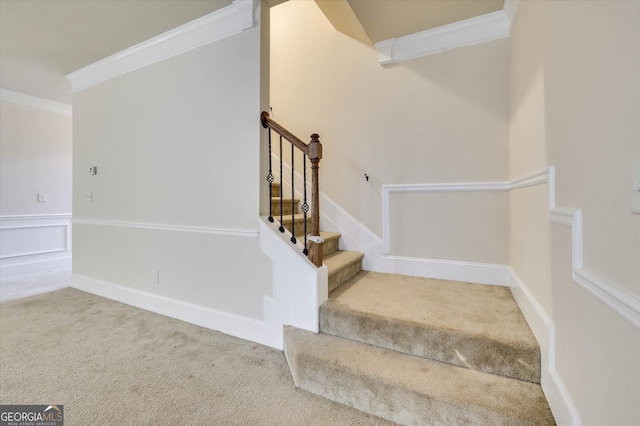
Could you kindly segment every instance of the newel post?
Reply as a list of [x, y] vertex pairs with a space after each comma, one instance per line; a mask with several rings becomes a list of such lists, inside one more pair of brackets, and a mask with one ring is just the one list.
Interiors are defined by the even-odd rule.
[[311, 163], [312, 179], [312, 195], [311, 204], [312, 208], [311, 215], [311, 234], [309, 238], [309, 258], [314, 265], [318, 267], [322, 266], [323, 262], [323, 241], [320, 236], [319, 197], [319, 163], [322, 156], [322, 144], [320, 143], [318, 134], [312, 134], [309, 146], [309, 158]]

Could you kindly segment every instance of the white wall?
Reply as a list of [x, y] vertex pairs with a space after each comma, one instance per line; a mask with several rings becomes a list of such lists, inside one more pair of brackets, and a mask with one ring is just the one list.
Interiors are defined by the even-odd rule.
[[[53, 112], [61, 106], [47, 100], [3, 89], [0, 108], [0, 273], [3, 278], [20, 274], [70, 266], [71, 251], [70, 230], [71, 204], [72, 120], [70, 113]], [[38, 202], [38, 194], [46, 194], [46, 202]], [[50, 104], [55, 106], [48, 111]]]
[[[258, 235], [261, 129], [259, 118], [261, 104], [260, 57], [261, 30], [259, 25], [241, 33], [136, 70], [74, 93], [74, 248], [74, 285], [111, 297], [123, 299], [167, 315], [182, 317], [175, 312], [187, 306], [189, 319], [207, 325], [206, 316], [224, 321], [220, 330], [242, 336], [242, 324], [256, 325], [263, 319], [264, 297], [272, 295], [272, 265], [260, 249]], [[88, 167], [97, 166], [98, 175], [88, 175]], [[153, 283], [153, 269], [159, 270], [159, 283]], [[92, 192], [93, 202], [85, 202], [87, 192]]]
[[444, 259], [469, 262], [506, 265], [509, 261], [509, 246], [507, 229], [509, 221], [509, 204], [508, 193], [501, 191], [480, 192], [439, 192], [426, 195], [420, 192], [391, 194], [391, 220], [390, 233], [391, 251], [394, 255], [401, 256], [434, 259]]
[[[307, 1], [290, 1], [272, 8], [271, 75], [271, 104], [274, 118], [304, 140], [313, 132], [318, 132], [324, 149], [320, 169], [320, 190], [379, 238], [383, 236], [382, 185], [464, 182], [506, 182], [508, 178], [508, 41], [501, 40], [407, 61], [387, 67], [379, 66], [377, 50], [336, 31], [315, 3]], [[439, 194], [424, 191], [389, 196], [391, 255], [413, 258], [425, 258], [506, 264], [508, 260], [508, 192]], [[493, 224], [483, 229], [485, 233], [472, 236], [466, 230], [478, 221]], [[486, 250], [488, 237], [492, 237], [492, 250]]]
[[[520, 189], [511, 193], [511, 265], [530, 297], [518, 300], [527, 305], [538, 305], [538, 313], [526, 318], [534, 324], [546, 321], [550, 342], [541, 342], [547, 367], [543, 372], [543, 384], [559, 424], [622, 425], [636, 424], [640, 418], [640, 330], [630, 317], [640, 318], [640, 216], [630, 212], [631, 159], [640, 159], [640, 64], [638, 60], [640, 3], [617, 1], [578, 1], [528, 2], [520, 2], [511, 37], [511, 87], [510, 163], [512, 179], [555, 165], [555, 207], [568, 209], [574, 227], [549, 222], [548, 186], [544, 185]], [[624, 306], [635, 306], [635, 313], [625, 319], [621, 313]], [[576, 219], [582, 213], [583, 227]], [[597, 298], [590, 291], [602, 292]], [[607, 292], [620, 296], [609, 298]]]

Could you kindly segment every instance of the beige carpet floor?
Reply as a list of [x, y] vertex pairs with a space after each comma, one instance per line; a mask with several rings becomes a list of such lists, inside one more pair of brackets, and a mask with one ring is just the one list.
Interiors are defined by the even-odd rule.
[[0, 304], [0, 404], [64, 404], [65, 425], [332, 425], [391, 425], [386, 421], [295, 388], [283, 352], [76, 290], [69, 288]]

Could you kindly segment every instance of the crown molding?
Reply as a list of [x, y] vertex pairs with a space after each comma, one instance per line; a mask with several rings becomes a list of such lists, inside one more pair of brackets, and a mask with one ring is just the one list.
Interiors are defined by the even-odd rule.
[[69, 74], [65, 77], [72, 83], [72, 92], [76, 92], [121, 75], [216, 41], [232, 36], [255, 26], [254, 10], [259, 3], [255, 0], [234, 0], [232, 4], [228, 6], [133, 46]]
[[0, 102], [21, 107], [40, 110], [42, 111], [58, 113], [66, 115], [72, 115], [72, 107], [71, 105], [18, 92], [2, 88], [0, 88]]
[[512, 24], [516, 13], [519, 0], [505, 0], [503, 10], [498, 11], [450, 24], [405, 36], [386, 40], [374, 44], [379, 54], [379, 61], [381, 65], [395, 63], [460, 47], [468, 46], [509, 36]]

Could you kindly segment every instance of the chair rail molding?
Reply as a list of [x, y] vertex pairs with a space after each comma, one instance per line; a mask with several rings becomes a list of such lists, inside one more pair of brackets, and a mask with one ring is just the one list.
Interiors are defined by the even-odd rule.
[[71, 73], [66, 76], [71, 83], [73, 92], [79, 91], [118, 76], [155, 63], [208, 44], [232, 36], [255, 26], [257, 22], [253, 12], [259, 5], [258, 0], [234, 0], [232, 4], [138, 44]]
[[637, 328], [640, 329], [640, 298], [585, 269], [583, 262], [583, 226], [582, 209], [560, 208], [556, 206], [555, 177], [555, 167], [550, 167], [548, 173], [549, 220], [554, 223], [572, 228], [572, 278], [577, 284]]
[[231, 236], [249, 238], [258, 238], [259, 234], [258, 229], [244, 228], [227, 228], [199, 227], [179, 225], [174, 225], [151, 223], [106, 220], [78, 218], [73, 217], [72, 224], [115, 227], [135, 229], [144, 229], [177, 232], [198, 233], [205, 234]]

